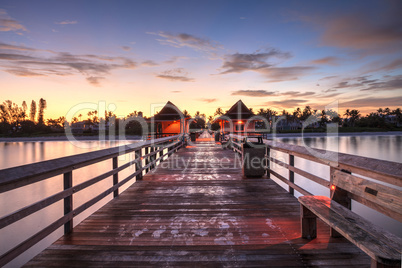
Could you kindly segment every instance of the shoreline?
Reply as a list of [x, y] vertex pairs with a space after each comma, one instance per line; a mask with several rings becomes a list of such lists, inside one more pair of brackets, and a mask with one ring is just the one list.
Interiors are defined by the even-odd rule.
[[[70, 141], [66, 136], [40, 136], [36, 137], [2, 137], [0, 138], [0, 142], [35, 142], [56, 141]], [[99, 137], [97, 136], [75, 136], [71, 141], [100, 141]], [[121, 141], [137, 141], [141, 140], [142, 136], [128, 135]], [[105, 139], [102, 139], [102, 141], [118, 141], [120, 140], [118, 136], [112, 139], [111, 140], [109, 136], [105, 136]]]
[[[267, 139], [280, 138], [278, 139], [286, 138], [323, 137], [333, 137], [340, 136], [338, 137], [369, 136], [402, 136], [402, 131], [391, 131], [389, 132], [359, 132], [337, 133], [319, 133], [289, 133], [269, 134]], [[34, 142], [57, 141], [70, 141], [66, 136], [46, 136], [38, 137], [4, 137], [0, 138], [0, 142]], [[78, 136], [73, 138], [78, 141], [100, 141], [99, 136]], [[141, 136], [130, 135], [125, 137], [124, 141], [136, 141], [141, 140]], [[119, 141], [118, 137], [115, 137], [112, 139], [107, 135], [103, 141]]]
[[306, 138], [313, 137], [344, 137], [365, 136], [402, 136], [402, 131], [390, 131], [388, 132], [353, 132], [331, 133], [321, 133], [323, 132], [317, 133], [288, 133], [270, 134], [268, 135], [268, 139], [277, 138], [303, 138], [308, 137]]

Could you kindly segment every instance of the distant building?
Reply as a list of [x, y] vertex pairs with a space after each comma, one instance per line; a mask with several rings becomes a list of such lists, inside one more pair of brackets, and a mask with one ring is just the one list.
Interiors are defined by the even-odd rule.
[[188, 133], [188, 121], [191, 117], [186, 117], [172, 102], [168, 101], [162, 110], [149, 119], [147, 121], [155, 126], [155, 133], [160, 134], [171, 134]]
[[80, 121], [75, 123], [71, 123], [71, 125], [70, 125], [72, 133], [77, 134], [81, 134], [87, 132], [95, 133], [99, 132], [99, 125], [98, 123], [94, 123], [88, 120], [83, 120], [85, 121]]
[[292, 116], [289, 118], [284, 117], [286, 116], [276, 116], [274, 117], [273, 128], [275, 128], [275, 131], [281, 132], [282, 131], [288, 131], [300, 129], [302, 128], [302, 122]]
[[229, 133], [241, 134], [251, 132], [255, 132], [255, 126], [256, 122], [261, 121], [256, 118], [256, 115], [240, 100], [234, 104], [225, 114], [214, 120], [219, 123], [221, 132], [224, 133], [231, 132]]

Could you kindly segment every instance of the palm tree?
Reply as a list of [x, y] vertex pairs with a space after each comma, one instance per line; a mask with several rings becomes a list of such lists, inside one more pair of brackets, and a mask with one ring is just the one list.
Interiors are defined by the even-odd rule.
[[188, 111], [186, 109], [185, 111], [184, 109], [183, 114], [185, 117], [190, 117], [190, 115]]
[[382, 108], [379, 108], [377, 111], [377, 113], [381, 116], [382, 116], [384, 112]]
[[360, 116], [360, 111], [353, 109], [355, 110], [351, 110], [349, 114], [351, 118], [350, 118], [352, 126], [353, 128], [355, 125], [355, 123]]
[[216, 115], [220, 116], [218, 115], [223, 115], [224, 113], [222, 109], [223, 108], [218, 107], [220, 108], [217, 108], [214, 114], [214, 116], [218, 116]]
[[398, 108], [394, 110], [390, 113], [396, 116], [396, 120], [398, 124], [401, 124], [402, 122], [402, 113], [401, 108]]
[[294, 120], [299, 119], [300, 119], [302, 113], [300, 108], [298, 107], [297, 106], [296, 110], [293, 111], [293, 114]]

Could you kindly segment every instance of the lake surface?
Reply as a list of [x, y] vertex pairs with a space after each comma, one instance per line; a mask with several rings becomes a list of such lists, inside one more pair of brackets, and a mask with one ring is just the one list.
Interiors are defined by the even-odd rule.
[[[368, 136], [336, 137], [290, 138], [280, 138], [279, 141], [299, 145], [351, 154], [397, 162], [402, 162], [402, 136], [385, 135], [387, 136]], [[82, 153], [130, 143], [126, 142], [117, 143], [113, 142], [84, 141], [73, 144], [67, 141], [50, 141], [48, 142], [0, 142], [0, 169]], [[1, 241], [0, 246], [0, 254], [4, 253], [63, 215], [63, 202], [60, 201], [39, 212], [0, 230]], [[8, 214], [25, 206], [62, 190], [62, 174], [49, 180], [0, 194], [0, 217]], [[352, 210], [396, 234], [402, 237], [402, 224], [397, 221], [383, 215], [358, 203], [352, 202]], [[73, 183], [77, 184], [102, 173], [110, 170], [112, 165], [111, 160], [107, 160], [91, 166], [73, 171]], [[9, 264], [5, 267], [13, 267], [20, 266], [40, 252], [63, 234], [63, 230], [59, 227], [53, 234]], [[74, 207], [77, 207], [98, 194], [104, 189], [112, 186], [112, 178], [108, 178], [90, 189], [81, 191], [74, 196]], [[295, 166], [308, 171], [325, 179], [329, 180], [329, 167], [295, 157]], [[329, 190], [300, 176], [295, 173], [295, 183], [316, 195], [324, 195], [329, 196]], [[82, 220], [112, 199], [111, 195], [74, 219], [74, 226]], [[119, 180], [123, 179], [136, 170], [128, 168], [119, 174]], [[135, 158], [131, 154], [126, 155], [128, 156], [119, 158], [119, 166]], [[279, 166], [274, 166], [275, 170], [287, 178], [288, 171]], [[288, 163], [288, 156], [277, 152], [275, 157]], [[278, 180], [274, 180], [287, 190], [287, 186]], [[135, 182], [134, 178], [125, 188]], [[300, 195], [295, 192], [295, 197]]]
[[[66, 141], [49, 141], [45, 142], [0, 142], [0, 169], [18, 166], [31, 163], [103, 149], [131, 143], [123, 141], [117, 142], [82, 141], [73, 143]], [[40, 230], [63, 216], [63, 200], [56, 203], [21, 220], [7, 227], [0, 230], [1, 243], [0, 244], [0, 254], [3, 254]], [[0, 217], [13, 212], [35, 202], [43, 199], [53, 194], [63, 190], [63, 176], [59, 175], [44, 181], [39, 182], [4, 193], [0, 194]], [[8, 264], [6, 267], [17, 267], [22, 265], [64, 234], [62, 226], [52, 234]], [[82, 168], [73, 171], [73, 184], [76, 185], [98, 175], [111, 170], [112, 166], [112, 160], [106, 160], [96, 164]], [[74, 209], [99, 194], [112, 185], [112, 176], [86, 189], [74, 194], [73, 203]], [[80, 222], [112, 199], [112, 195], [111, 194], [73, 219], [74, 226]], [[123, 179], [135, 171], [135, 167], [131, 167], [119, 172], [119, 181]], [[124, 156], [118, 158], [118, 162], [119, 166], [129, 161], [134, 159], [133, 152]], [[120, 189], [120, 193], [136, 181], [134, 178]]]

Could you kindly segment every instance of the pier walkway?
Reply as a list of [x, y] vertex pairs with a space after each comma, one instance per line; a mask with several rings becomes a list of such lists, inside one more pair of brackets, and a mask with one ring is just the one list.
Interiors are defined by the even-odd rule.
[[192, 267], [206, 266], [215, 267], [248, 267], [252, 266], [271, 267], [310, 267], [315, 266], [336, 267], [370, 267], [370, 258], [358, 248], [343, 238], [330, 238], [329, 228], [319, 221], [318, 226], [319, 237], [313, 240], [302, 239], [300, 232], [300, 205], [296, 198], [269, 179], [244, 179], [242, 175], [238, 156], [230, 150], [225, 150], [206, 136], [201, 136], [194, 145], [181, 149], [144, 176], [142, 181], [138, 181], [116, 198], [75, 227], [71, 234], [65, 235], [25, 265], [29, 267], [88, 267], [92, 266], [103, 267]]

